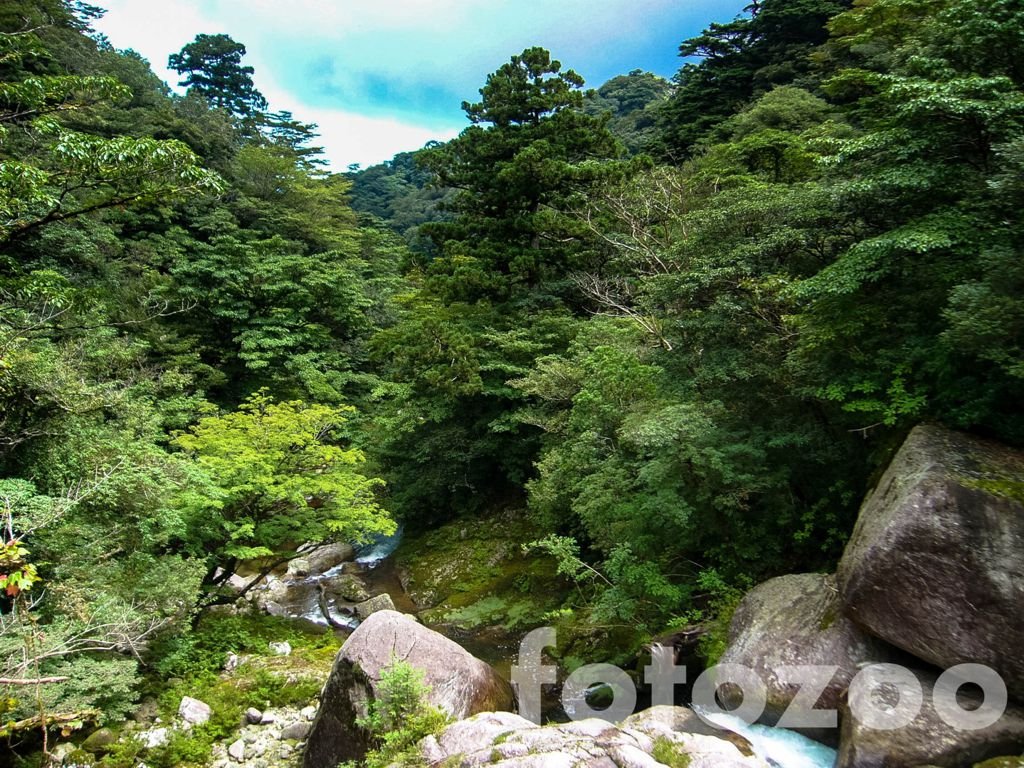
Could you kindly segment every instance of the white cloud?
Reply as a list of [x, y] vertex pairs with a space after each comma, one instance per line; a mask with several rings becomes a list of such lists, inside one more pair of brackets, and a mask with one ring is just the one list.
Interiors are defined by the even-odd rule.
[[[245, 60], [257, 68], [256, 82], [275, 110], [291, 110], [299, 120], [318, 123], [325, 154], [335, 170], [343, 170], [352, 163], [368, 166], [390, 158], [398, 152], [419, 148], [431, 140], [445, 140], [457, 134], [461, 127], [454, 125], [434, 127], [386, 116], [366, 116], [346, 109], [310, 105], [294, 92], [279, 85], [274, 77], [273, 58], [249, 42], [250, 53]], [[210, 3], [184, 2], [153, 4], [136, 0], [108, 0], [102, 4], [109, 12], [96, 26], [118, 48], [133, 48], [149, 60], [155, 72], [174, 86], [178, 75], [166, 67], [168, 54], [179, 50], [200, 32], [215, 34], [223, 32], [244, 40], [252, 40], [237, 31], [238, 23], [224, 21], [225, 16], [215, 12], [229, 6], [237, 8], [243, 4], [232, 2]], [[267, 0], [246, 4], [248, 20], [243, 26], [262, 31], [260, 37], [274, 33], [281, 28], [268, 20], [269, 11], [278, 12], [283, 4]], [[300, 1], [287, 4], [297, 12], [285, 15], [297, 24], [303, 20], [308, 23], [318, 3]], [[424, 0], [400, 0], [403, 6], [432, 5]]]
[[110, 11], [97, 25], [117, 47], [133, 48], [150, 60], [156, 72], [173, 84], [178, 76], [166, 69], [167, 56], [192, 40], [196, 33], [226, 33], [247, 45], [246, 63], [256, 68], [255, 82], [275, 109], [289, 109], [300, 119], [320, 123], [324, 142], [335, 165], [375, 162], [420, 145], [430, 138], [447, 138], [465, 124], [458, 106], [463, 99], [474, 100], [487, 74], [529, 45], [543, 45], [597, 86], [602, 78], [642, 65], [652, 50], [664, 51], [671, 67], [675, 43], [703, 27], [711, 18], [728, 19], [742, 8], [746, 0], [403, 0], [163, 0], [96, 0]]
[[364, 167], [390, 159], [399, 152], [417, 149], [432, 140], [446, 140], [458, 134], [460, 126], [437, 130], [388, 117], [370, 117], [339, 109], [304, 105], [292, 95], [272, 83], [267, 83], [263, 91], [274, 110], [290, 110], [300, 121], [317, 123], [321, 137], [319, 142], [325, 149], [325, 154], [334, 170], [342, 171], [355, 162]]

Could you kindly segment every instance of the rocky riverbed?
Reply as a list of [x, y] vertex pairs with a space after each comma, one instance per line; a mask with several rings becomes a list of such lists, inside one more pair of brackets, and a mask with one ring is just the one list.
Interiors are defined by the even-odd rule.
[[[665, 766], [756, 768], [911, 768], [915, 766], [1021, 768], [1024, 749], [1024, 639], [1020, 615], [1024, 591], [1024, 454], [962, 434], [929, 425], [915, 430], [867, 498], [837, 574], [794, 574], [770, 580], [753, 589], [735, 610], [723, 663], [748, 666], [765, 685], [766, 706], [759, 725], [732, 724], [685, 707], [654, 708], [612, 724], [599, 720], [538, 726], [516, 715], [507, 666], [518, 650], [516, 639], [544, 616], [522, 598], [554, 582], [549, 565], [523, 557], [513, 516], [475, 530], [453, 526], [409, 544], [394, 538], [358, 553], [342, 544], [308, 552], [284, 572], [271, 574], [225, 613], [263, 612], [318, 628], [329, 641], [294, 655], [288, 642], [270, 642], [257, 660], [231, 655], [212, 692], [250, 691], [269, 672], [282, 686], [315, 679], [305, 701], [249, 708], [240, 721], [217, 731], [208, 764], [214, 768], [333, 767], [341, 760], [359, 760], [371, 742], [361, 726], [384, 669], [397, 655], [426, 673], [432, 702], [457, 721], [417, 746], [420, 763], [451, 766], [594, 766], [598, 768], [655, 768]], [[77, 746], [60, 746], [53, 761], [78, 765], [132, 743], [128, 766], [144, 766], [147, 754], [194, 733], [209, 733], [210, 705], [185, 695], [171, 718], [144, 712], [119, 734], [101, 729]], [[993, 722], [969, 730], [953, 728], [932, 701], [942, 669], [964, 663], [986, 663], [1005, 684], [1009, 702]], [[837, 670], [816, 701], [818, 708], [838, 712], [838, 727], [806, 729], [803, 735], [773, 727], [800, 692], [781, 672], [785, 666], [830, 665]], [[869, 727], [853, 714], [864, 691], [881, 693], [884, 707], [914, 695], [913, 687], [922, 692], [922, 708], [898, 728]], [[879, 674], [885, 664], [901, 664], [910, 676], [896, 685]], [[967, 688], [956, 699], [965, 711], [980, 709], [981, 701]], [[739, 703], [725, 687], [718, 692], [726, 705]], [[568, 648], [601, 648], [572, 639]], [[554, 648], [553, 659], [566, 659], [566, 648]], [[857, 679], [868, 688], [853, 690]]]

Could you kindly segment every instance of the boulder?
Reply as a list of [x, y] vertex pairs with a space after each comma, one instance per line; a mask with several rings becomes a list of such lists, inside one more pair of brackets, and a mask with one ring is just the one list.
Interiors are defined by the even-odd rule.
[[630, 718], [618, 726], [596, 719], [540, 727], [514, 714], [501, 712], [480, 714], [449, 726], [439, 734], [423, 740], [419, 747], [425, 764], [469, 768], [486, 765], [503, 766], [571, 767], [580, 766], [599, 768], [664, 768], [664, 760], [674, 758], [673, 764], [685, 764], [695, 768], [764, 768], [765, 764], [760, 759], [744, 753], [732, 743], [715, 735], [707, 735], [678, 730], [673, 726], [699, 722], [695, 715], [684, 708], [659, 707], [640, 717]]
[[228, 757], [237, 762], [243, 762], [245, 758], [245, 743], [242, 739], [238, 739], [230, 745], [227, 750]]
[[359, 620], [364, 621], [374, 614], [381, 611], [395, 611], [395, 606], [390, 596], [387, 593], [378, 595], [355, 606], [355, 612]]
[[185, 695], [181, 700], [178, 711], [178, 715], [187, 723], [191, 725], [200, 725], [205, 723], [210, 719], [212, 712], [211, 707], [205, 703], [197, 699]]
[[321, 694], [319, 707], [309, 735], [303, 761], [304, 768], [333, 768], [340, 762], [360, 759], [365, 754], [368, 744], [367, 734], [355, 721], [365, 717], [383, 671], [397, 658], [423, 671], [430, 690], [428, 701], [456, 718], [463, 718], [480, 712], [511, 709], [515, 704], [511, 686], [490, 667], [447, 638], [420, 625], [413, 618], [394, 611], [385, 610], [373, 613], [352, 634], [337, 655], [330, 675]]
[[63, 742], [51, 748], [49, 752], [49, 765], [59, 766], [64, 763], [69, 755], [74, 752], [76, 748], [74, 744], [70, 742]]
[[963, 663], [983, 663], [993, 668], [1004, 678], [1012, 696], [1024, 701], [1024, 622], [1020, 618], [1024, 600], [1024, 453], [998, 444], [936, 426], [915, 427], [862, 507], [858, 521], [838, 568], [837, 581], [847, 614], [871, 633], [943, 669]]
[[[923, 696], [922, 706], [916, 717], [908, 725], [890, 730], [876, 729], [855, 716], [851, 706], [856, 702], [844, 701], [840, 710], [842, 725], [837, 768], [889, 768], [893, 766], [933, 766], [939, 768], [959, 768], [1002, 755], [1019, 754], [1024, 750], [1024, 710], [1010, 706], [994, 725], [976, 730], [956, 728], [943, 720], [933, 706], [933, 690], [937, 674], [913, 669]], [[881, 705], [892, 704], [908, 695], [908, 686], [883, 681], [876, 667], [867, 667], [862, 672], [865, 683], [865, 695]], [[964, 710], [975, 709], [981, 702], [962, 694], [958, 697]]]
[[245, 711], [244, 716], [245, 722], [249, 724], [259, 724], [263, 717], [263, 712], [254, 707], [250, 707]]
[[117, 734], [109, 728], [100, 728], [89, 735], [81, 744], [81, 749], [92, 754], [99, 754], [107, 752], [118, 739]]
[[268, 644], [268, 648], [271, 653], [276, 656], [291, 656], [292, 648], [289, 642], [285, 641], [279, 642], [272, 642]]
[[149, 723], [155, 720], [159, 714], [159, 705], [156, 699], [151, 697], [147, 697], [142, 700], [131, 714], [131, 718], [137, 723]]
[[307, 561], [309, 573], [315, 575], [323, 574], [343, 563], [352, 561], [355, 557], [355, 549], [349, 544], [342, 541], [321, 546], [305, 554], [303, 558]]
[[305, 557], [298, 557], [290, 561], [287, 566], [286, 577], [292, 579], [308, 577], [312, 572], [309, 560]]
[[326, 586], [326, 590], [331, 594], [340, 597], [348, 602], [357, 603], [364, 602], [371, 598], [363, 582], [359, 577], [352, 574], [343, 574], [330, 579]]
[[[886, 644], [868, 635], [842, 614], [834, 577], [820, 574], [800, 574], [779, 577], [760, 584], [745, 596], [735, 611], [730, 629], [730, 642], [719, 663], [739, 664], [752, 669], [766, 686], [767, 702], [761, 722], [775, 726], [801, 688], [798, 682], [781, 680], [783, 668], [800, 665], [825, 665], [840, 667], [817, 701], [816, 709], [837, 711], [843, 694], [860, 667], [866, 664], [889, 661], [894, 651]], [[838, 724], [832, 729], [795, 729], [810, 737], [835, 747], [839, 737]], [[723, 685], [720, 694], [728, 708], [739, 706], [742, 698], [734, 687]]]
[[742, 755], [747, 756], [754, 754], [753, 747], [749, 740], [734, 732], [722, 729], [710, 724], [701, 718], [689, 707], [660, 705], [643, 710], [629, 717], [620, 724], [622, 728], [643, 733], [653, 739], [664, 738], [673, 739], [672, 733], [681, 733], [704, 736], [712, 736], [730, 742], [739, 749]]
[[269, 612], [269, 606], [273, 604], [280, 604], [286, 601], [289, 589], [289, 585], [283, 581], [274, 576], [269, 576], [266, 581], [251, 593], [259, 609]]
[[152, 749], [166, 745], [170, 739], [170, 730], [166, 727], [159, 727], [143, 731], [137, 734], [137, 738], [144, 747], [148, 749]]
[[266, 602], [262, 607], [267, 614], [274, 617], [286, 618], [290, 617], [289, 610], [283, 605], [277, 602]]
[[288, 725], [283, 728], [281, 734], [281, 738], [285, 740], [303, 741], [308, 735], [312, 725], [307, 721], [300, 721]]

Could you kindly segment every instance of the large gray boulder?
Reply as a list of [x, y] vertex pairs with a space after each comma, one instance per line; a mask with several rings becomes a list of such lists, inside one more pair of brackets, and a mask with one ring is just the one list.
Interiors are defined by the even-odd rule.
[[413, 618], [394, 611], [380, 611], [373, 614], [354, 631], [337, 655], [331, 674], [321, 694], [320, 705], [309, 736], [303, 760], [303, 768], [335, 768], [339, 762], [362, 759], [368, 747], [368, 734], [356, 724], [357, 719], [365, 717], [384, 670], [397, 658], [425, 672], [425, 683], [430, 687], [429, 702], [456, 718], [464, 718], [480, 712], [510, 710], [515, 706], [511, 686], [488, 665], [473, 656], [454, 642], [416, 622]]
[[942, 668], [970, 662], [988, 664], [1004, 678], [1013, 696], [1024, 701], [1024, 453], [998, 444], [936, 426], [915, 427], [861, 509], [859, 518], [838, 569], [837, 580], [847, 615], [880, 638]]
[[[893, 650], [884, 643], [868, 635], [842, 614], [834, 577], [820, 574], [799, 574], [779, 577], [760, 584], [745, 596], [735, 612], [730, 629], [730, 642], [719, 663], [737, 664], [752, 669], [766, 686], [767, 702], [761, 722], [775, 726], [801, 688], [799, 682], [785, 679], [785, 668], [800, 665], [823, 665], [840, 667], [816, 703], [816, 709], [837, 711], [844, 692], [862, 664], [889, 661]], [[834, 746], [838, 741], [838, 727], [823, 729], [795, 729], [810, 737]], [[729, 686], [723, 686], [720, 694], [729, 707], [738, 705], [742, 698]]]
[[181, 700], [179, 705], [178, 712], [179, 717], [186, 723], [190, 725], [201, 725], [209, 721], [212, 714], [212, 709], [209, 705], [202, 701], [185, 695]]
[[269, 613], [271, 612], [270, 606], [275, 605], [279, 606], [287, 602], [290, 585], [276, 576], [268, 576], [264, 582], [258, 586], [250, 593], [258, 608]]
[[[919, 714], [907, 725], [891, 730], [871, 728], [869, 723], [853, 715], [850, 700], [844, 700], [841, 710], [842, 731], [836, 768], [899, 768], [915, 766], [930, 766], [938, 768], [958, 768], [1003, 755], [1021, 753], [1024, 749], [1024, 711], [1011, 706], [995, 724], [978, 730], [969, 730], [954, 727], [943, 720], [933, 707], [933, 689], [937, 677], [935, 673], [913, 670], [924, 699]], [[874, 666], [863, 670], [864, 694], [880, 704], [894, 704], [908, 694], [908, 686], [885, 682]], [[964, 709], [976, 708], [981, 702], [961, 694], [959, 698]]]
[[292, 580], [298, 580], [313, 576], [319, 576], [344, 563], [354, 560], [355, 556], [355, 549], [351, 544], [344, 542], [334, 542], [317, 546], [307, 545], [299, 550], [301, 556], [293, 559], [288, 563], [286, 578]]
[[758, 758], [745, 754], [733, 744], [719, 736], [692, 733], [680, 729], [678, 725], [697, 722], [690, 712], [676, 713], [672, 707], [660, 707], [629, 719], [617, 726], [600, 719], [590, 719], [565, 724], [540, 727], [512, 713], [484, 713], [453, 724], [435, 737], [428, 737], [420, 745], [423, 762], [428, 765], [443, 765], [452, 768], [475, 768], [479, 766], [557, 768], [661, 768], [666, 764], [655, 758], [655, 753], [664, 760], [668, 751], [680, 764], [685, 761], [690, 768], [766, 768], [766, 764]]
[[309, 573], [315, 575], [323, 574], [343, 563], [349, 562], [355, 559], [355, 550], [351, 544], [344, 542], [336, 542], [323, 545], [302, 555], [307, 562]]

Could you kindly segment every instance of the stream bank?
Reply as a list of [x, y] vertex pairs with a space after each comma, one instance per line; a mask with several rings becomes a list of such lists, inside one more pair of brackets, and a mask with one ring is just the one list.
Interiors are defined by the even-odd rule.
[[[454, 641], [509, 679], [524, 636], [535, 627], [551, 625], [557, 628], [559, 643], [548, 650], [546, 663], [560, 666], [563, 676], [582, 665], [595, 662], [614, 663], [638, 674], [643, 664], [634, 651], [645, 639], [635, 627], [583, 629], [585, 609], [569, 610], [575, 590], [573, 583], [558, 575], [554, 558], [525, 552], [523, 545], [537, 535], [525, 511], [507, 508], [484, 518], [452, 521], [426, 533], [402, 530], [356, 551], [354, 558], [319, 574], [298, 577], [279, 571], [251, 594], [254, 602], [269, 613], [321, 628], [331, 627], [342, 641], [360, 624], [355, 614], [361, 600], [387, 595], [396, 610], [416, 616], [421, 623]], [[550, 721], [566, 721], [559, 688], [545, 690], [544, 715]]]

